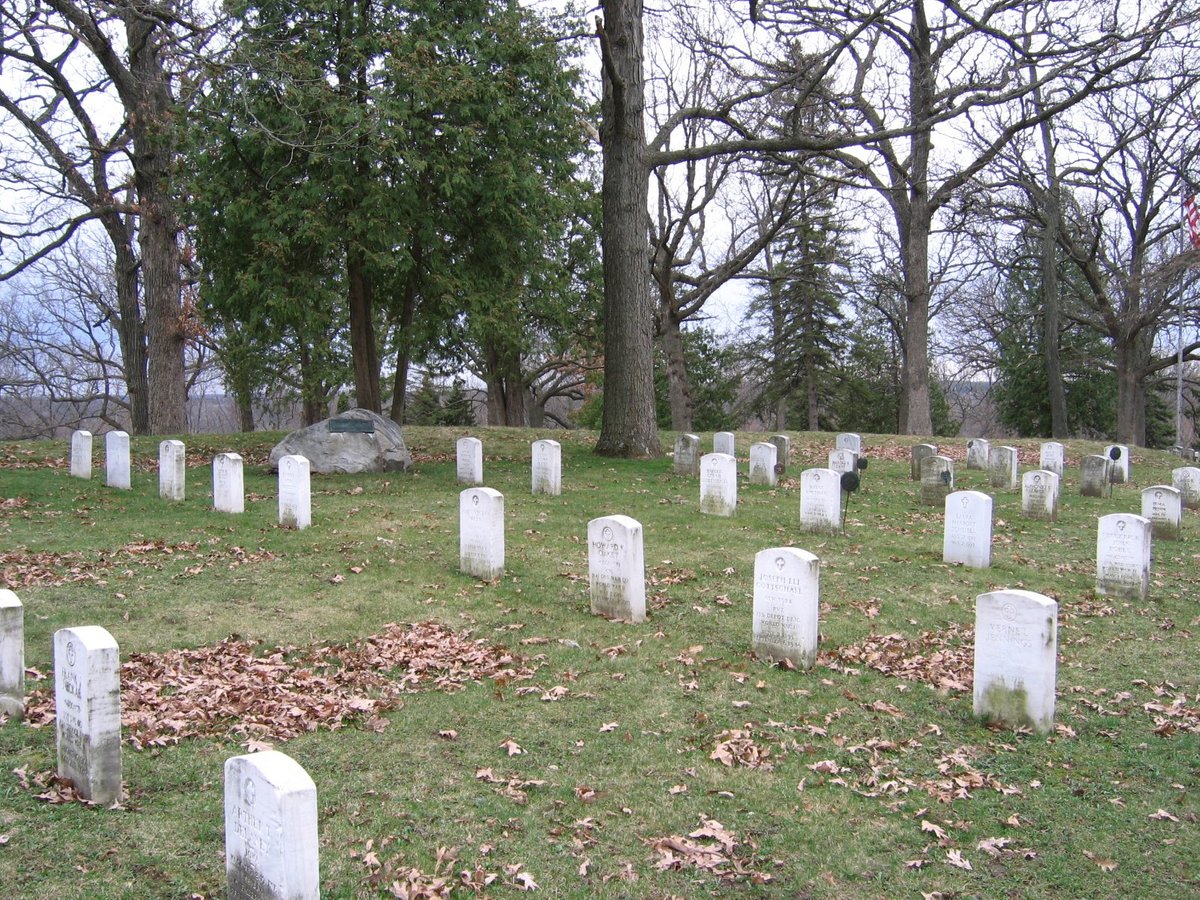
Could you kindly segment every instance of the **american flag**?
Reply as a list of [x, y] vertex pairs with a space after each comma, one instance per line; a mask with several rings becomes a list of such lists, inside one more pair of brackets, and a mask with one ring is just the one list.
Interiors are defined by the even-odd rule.
[[1197, 206], [1197, 194], [1184, 197], [1183, 204], [1183, 211], [1190, 235], [1191, 244], [1194, 249], [1200, 250], [1200, 210]]

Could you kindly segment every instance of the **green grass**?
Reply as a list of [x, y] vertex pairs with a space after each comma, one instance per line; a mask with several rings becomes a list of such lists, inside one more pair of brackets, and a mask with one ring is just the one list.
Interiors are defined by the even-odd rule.
[[[462, 871], [495, 874], [488, 895], [516, 894], [515, 872], [528, 873], [544, 895], [626, 897], [753, 893], [793, 897], [981, 896], [1181, 896], [1200, 892], [1197, 785], [1200, 767], [1197, 595], [1200, 523], [1189, 510], [1180, 542], [1155, 542], [1150, 600], [1118, 601], [1094, 594], [1095, 519], [1111, 511], [1140, 511], [1140, 487], [1167, 482], [1176, 458], [1135, 450], [1132, 482], [1103, 499], [1078, 496], [1078, 459], [1100, 446], [1072, 441], [1057, 523], [1028, 521], [1021, 516], [1019, 491], [991, 491], [982, 472], [964, 470], [965, 441], [943, 442], [957, 460], [957, 486], [995, 495], [992, 568], [978, 571], [941, 563], [941, 509], [920, 506], [906, 456], [911, 439], [866, 436], [870, 467], [850, 506], [844, 536], [809, 536], [798, 531], [798, 472], [824, 463], [833, 435], [795, 434], [788, 478], [777, 490], [744, 485], [734, 519], [700, 516], [697, 482], [672, 473], [670, 459], [634, 463], [593, 457], [594, 434], [483, 429], [486, 483], [505, 495], [507, 559], [504, 578], [485, 585], [459, 573], [453, 429], [406, 429], [417, 463], [409, 475], [313, 476], [313, 528], [297, 533], [276, 526], [275, 484], [261, 465], [277, 434], [189, 439], [188, 500], [172, 505], [157, 497], [157, 440], [134, 438], [134, 489], [125, 493], [67, 477], [65, 443], [0, 444], [0, 498], [25, 501], [0, 507], [0, 556], [26, 611], [26, 666], [51, 674], [51, 635], [62, 626], [103, 624], [129, 654], [209, 646], [235, 633], [267, 648], [355, 641], [396, 623], [434, 620], [510, 649], [536, 672], [530, 680], [485, 681], [449, 694], [427, 686], [408, 695], [380, 733], [357, 723], [275, 744], [305, 767], [318, 786], [323, 896], [378, 897], [410, 868], [460, 881]], [[0, 726], [0, 895], [27, 898], [224, 896], [222, 765], [245, 748], [233, 732], [146, 750], [124, 747], [126, 802], [114, 811], [45, 802], [20, 779], [54, 769], [54, 730], [12, 722]], [[811, 550], [822, 560], [822, 650], [826, 653], [884, 635], [955, 634], [973, 623], [973, 598], [989, 589], [1021, 587], [1055, 597], [1060, 605], [1057, 732], [1049, 736], [990, 729], [972, 717], [970, 692], [946, 692], [851, 664], [796, 673], [755, 660], [750, 651], [753, 558], [758, 550], [785, 544]], [[586, 522], [618, 512], [644, 524], [649, 620], [637, 627], [591, 617], [587, 593]], [[725, 878], [692, 867], [660, 872], [653, 841], [695, 831], [709, 817], [735, 834], [737, 871]], [[245, 515], [212, 512], [209, 459], [227, 448], [247, 457]], [[563, 496], [530, 496], [529, 443], [547, 435], [563, 442]], [[710, 756], [737, 731], [770, 766], [725, 767]], [[1018, 441], [1025, 471], [1036, 458], [1036, 442]], [[992, 856], [979, 843], [995, 837], [1009, 841]], [[742, 473], [753, 435], [739, 434]], [[556, 703], [540, 699], [556, 685], [568, 690]], [[953, 850], [971, 863], [970, 871], [949, 864]], [[511, 757], [500, 744], [511, 739], [525, 752]]]

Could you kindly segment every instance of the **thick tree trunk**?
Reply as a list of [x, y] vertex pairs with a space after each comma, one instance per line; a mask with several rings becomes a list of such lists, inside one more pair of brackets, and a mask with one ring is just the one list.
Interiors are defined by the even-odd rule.
[[694, 411], [690, 380], [687, 370], [681, 324], [669, 302], [665, 301], [660, 305], [661, 327], [661, 346], [667, 362], [668, 390], [672, 430], [679, 432], [689, 432], [693, 429]]
[[407, 401], [407, 390], [411, 352], [411, 337], [421, 271], [423, 263], [423, 247], [418, 239], [411, 249], [412, 265], [402, 300], [396, 335], [396, 363], [390, 412], [390, 419], [398, 424], [403, 424]]
[[372, 285], [360, 250], [351, 247], [347, 249], [347, 266], [350, 339], [354, 368], [356, 399], [357, 407], [379, 414], [381, 410], [381, 400], [379, 388], [380, 365], [373, 318]]
[[105, 218], [105, 225], [115, 252], [113, 269], [117, 300], [117, 331], [122, 361], [122, 369], [129, 398], [130, 429], [133, 434], [150, 435], [148, 365], [145, 330], [139, 295], [138, 264], [132, 245], [132, 238], [124, 224], [115, 216]]
[[1118, 392], [1117, 401], [1117, 423], [1116, 438], [1118, 442], [1134, 446], [1145, 446], [1147, 441], [1145, 414], [1146, 396], [1143, 373], [1148, 368], [1150, 348], [1143, 345], [1148, 343], [1139, 332], [1131, 336], [1123, 336], [1114, 342], [1115, 361]]
[[654, 456], [661, 454], [656, 425], [653, 372], [653, 310], [649, 288], [649, 242], [647, 228], [648, 179], [644, 119], [642, 3], [638, 0], [602, 0], [603, 22], [599, 28], [604, 72], [600, 139], [603, 156], [602, 206], [603, 210], [602, 259], [604, 277], [605, 349], [602, 431], [595, 451], [600, 455], [628, 458]]
[[[1057, 258], [1061, 214], [1060, 195], [1052, 130], [1049, 121], [1044, 121], [1040, 127], [1046, 168], [1048, 177], [1041, 242], [1042, 337], [1051, 419], [1051, 436], [1057, 440], [1069, 436], [1065, 391], [1061, 368], [1059, 345], [1061, 327], [1060, 322], [1059, 289]], [[1041, 96], [1039, 91], [1036, 96], [1040, 104]]]
[[523, 427], [528, 425], [526, 406], [527, 390], [521, 374], [519, 356], [499, 351], [494, 346], [485, 350], [485, 380], [487, 387], [488, 425]]

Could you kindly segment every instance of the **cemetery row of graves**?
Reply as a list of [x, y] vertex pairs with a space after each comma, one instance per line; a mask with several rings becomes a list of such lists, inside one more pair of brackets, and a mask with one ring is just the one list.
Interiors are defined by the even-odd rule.
[[[710, 454], [701, 454], [698, 435], [678, 435], [668, 477], [676, 491], [690, 484], [690, 506], [714, 524], [739, 522], [739, 496], [758, 489], [772, 496], [798, 488], [798, 503], [778, 513], [788, 538], [754, 552], [749, 580], [749, 656], [784, 673], [818, 670], [829, 603], [822, 604], [823, 549], [850, 539], [846, 528], [864, 525], [849, 514], [855, 495], [896, 474], [869, 453], [859, 435], [837, 435], [825, 465], [797, 470], [789, 436], [781, 435], [751, 445], [744, 475], [740, 474], [734, 434], [717, 434]], [[318, 896], [322, 883], [317, 783], [300, 763], [280, 751], [232, 755], [224, 761], [224, 889], [230, 897]], [[1000, 731], [1055, 739], [1059, 655], [1059, 601], [1017, 584], [980, 592], [973, 599], [970, 714]], [[106, 627], [88, 622], [53, 631], [56, 775], [86, 801], [107, 807], [123, 797], [120, 660], [117, 642]], [[1136, 496], [1142, 513], [1112, 512], [1097, 516], [1094, 534], [1094, 596], [1144, 605], [1152, 592], [1152, 547], [1185, 539], [1184, 514], [1200, 506], [1200, 468], [1173, 466], [1171, 482], [1128, 489], [1135, 476], [1128, 447], [1114, 446], [1079, 457], [1077, 496], [1103, 499]], [[585, 533], [587, 602], [594, 617], [635, 630], [646, 623], [660, 566], [647, 565], [646, 530], [655, 526], [618, 511], [580, 522]], [[983, 571], [990, 567], [996, 520], [991, 493], [956, 487], [956, 461], [927, 443], [912, 446], [907, 475], [915, 504], [940, 512], [941, 564]], [[486, 485], [483, 440], [463, 436], [454, 445], [459, 573], [477, 579], [478, 590], [503, 589], [514, 548], [505, 493]], [[1066, 451], [1060, 443], [1041, 444], [1037, 468], [1019, 473], [1019, 450], [975, 439], [965, 447], [965, 471], [977, 470], [995, 494], [1020, 493], [1020, 515], [1031, 522], [1055, 523], [1065, 497]], [[18, 719], [25, 701], [24, 606], [15, 592], [0, 592], [0, 702], [6, 715]], [[307, 459], [284, 455], [277, 466], [277, 524], [290, 533], [313, 529], [313, 487]], [[571, 495], [571, 470], [564, 489], [563, 448], [559, 441], [538, 440], [529, 445], [529, 496], [552, 502]], [[212, 458], [213, 514], [246, 514], [242, 457], [229, 451]], [[186, 449], [181, 441], [160, 443], [157, 472], [159, 500], [180, 505], [187, 499]], [[105, 485], [132, 491], [129, 436], [110, 431], [105, 440]], [[84, 481], [92, 477], [91, 435], [81, 431], [73, 436], [68, 474]]]

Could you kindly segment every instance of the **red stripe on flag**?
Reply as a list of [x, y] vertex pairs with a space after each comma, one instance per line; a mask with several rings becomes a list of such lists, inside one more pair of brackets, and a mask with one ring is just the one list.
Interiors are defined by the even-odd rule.
[[1194, 249], [1200, 250], [1200, 208], [1197, 207], [1196, 199], [1196, 195], [1184, 197], [1183, 204], [1184, 215], [1189, 229], [1191, 244]]

